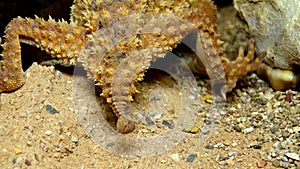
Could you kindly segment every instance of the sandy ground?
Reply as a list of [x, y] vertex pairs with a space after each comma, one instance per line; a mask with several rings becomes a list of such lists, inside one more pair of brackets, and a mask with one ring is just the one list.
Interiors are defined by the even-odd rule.
[[[257, 129], [248, 134], [241, 132], [233, 132], [222, 125], [210, 130], [208, 134], [204, 132], [207, 137], [203, 137], [203, 132], [201, 131], [195, 134], [188, 133], [184, 140], [170, 150], [160, 155], [149, 157], [122, 158], [119, 154], [113, 154], [107, 151], [107, 149], [96, 144], [86, 135], [84, 130], [79, 121], [74, 109], [73, 88], [73, 77], [55, 70], [53, 67], [45, 67], [34, 64], [26, 71], [27, 77], [25, 85], [20, 89], [14, 92], [7, 94], [1, 94], [0, 141], [0, 146], [1, 156], [0, 160], [1, 168], [158, 168], [256, 168], [257, 162], [261, 160], [271, 146], [272, 142], [265, 143], [262, 149], [249, 148], [249, 145], [254, 142], [257, 138], [261, 129]], [[208, 102], [204, 102], [205, 98], [199, 97], [199, 105], [209, 108], [212, 105]], [[196, 126], [201, 125], [204, 109], [198, 112]], [[140, 84], [146, 86], [151, 84], [151, 80]], [[204, 86], [199, 92], [208, 93]], [[264, 168], [275, 168], [270, 163]], [[166, 85], [161, 85], [160, 91], [168, 90], [162, 88]], [[206, 145], [214, 145], [216, 148], [210, 148]], [[228, 153], [233, 153], [238, 153], [230, 157]], [[50, 110], [53, 107], [57, 112]], [[224, 162], [220, 162], [223, 157]], [[78, 77], [84, 80], [84, 77]]]

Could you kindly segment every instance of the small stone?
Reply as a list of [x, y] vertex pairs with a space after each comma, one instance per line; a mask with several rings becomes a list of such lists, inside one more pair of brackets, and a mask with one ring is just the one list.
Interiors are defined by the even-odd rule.
[[36, 161], [39, 161], [39, 158], [37, 154], [35, 152], [34, 157]]
[[190, 154], [186, 160], [186, 162], [193, 162], [197, 156], [197, 154], [191, 154], [191, 156]]
[[201, 133], [203, 134], [207, 134], [212, 130], [210, 128], [204, 127], [202, 128], [201, 129]]
[[197, 126], [193, 125], [194, 126], [189, 126], [184, 128], [183, 131], [189, 133], [193, 133], [194, 134], [199, 132], [199, 128]]
[[242, 131], [246, 134], [248, 134], [254, 131], [254, 128], [252, 127], [248, 128], [247, 128]]
[[193, 125], [190, 131], [192, 133], [198, 133], [199, 132], [199, 128], [195, 125]]
[[222, 146], [224, 144], [220, 143], [218, 143], [213, 146], [214, 148], [218, 148]]
[[270, 154], [272, 158], [278, 157], [276, 156], [278, 155], [274, 152], [273, 152]]
[[52, 134], [52, 131], [48, 130], [44, 132], [46, 133], [45, 134], [49, 136], [50, 135]]
[[238, 155], [237, 154], [237, 152], [229, 152], [228, 155], [230, 157]]
[[291, 159], [295, 160], [300, 161], [300, 157], [299, 154], [293, 153], [287, 153], [284, 155]]
[[50, 105], [46, 105], [46, 111], [51, 114], [58, 114], [59, 112], [54, 108]]
[[151, 120], [151, 118], [147, 116], [145, 119], [147, 124], [147, 125], [152, 126], [156, 124]]
[[159, 114], [155, 114], [153, 118], [156, 119], [160, 119], [162, 115], [161, 113], [157, 113]]
[[270, 93], [266, 93], [264, 96], [265, 99], [270, 100], [274, 97], [274, 94]]
[[214, 146], [212, 145], [206, 145], [205, 148], [208, 149], [214, 149]]
[[23, 152], [22, 149], [22, 145], [20, 144], [16, 144], [13, 148], [13, 149], [15, 153], [15, 154], [19, 154]]
[[173, 129], [174, 127], [173, 121], [171, 120], [163, 120], [162, 124], [168, 127], [168, 128]]
[[288, 162], [288, 158], [284, 156], [280, 156], [280, 160], [284, 162]]
[[30, 160], [26, 159], [25, 162], [25, 163], [27, 166], [31, 166], [32, 165]]
[[288, 91], [285, 98], [285, 101], [290, 102], [292, 99], [292, 92], [290, 91]]
[[202, 100], [208, 103], [212, 103], [213, 102], [212, 98], [213, 100], [212, 95], [205, 95], [206, 96], [202, 97]]
[[274, 160], [272, 163], [273, 166], [278, 167], [280, 166], [280, 161], [278, 160]]
[[150, 133], [151, 132], [147, 129], [143, 128], [139, 130], [140, 132], [146, 134], [146, 133]]
[[266, 166], [267, 164], [268, 163], [262, 160], [258, 160], [257, 162], [257, 166], [258, 168], [262, 168]]
[[180, 161], [179, 154], [175, 153], [177, 154], [173, 154], [169, 156], [176, 162], [179, 162]]

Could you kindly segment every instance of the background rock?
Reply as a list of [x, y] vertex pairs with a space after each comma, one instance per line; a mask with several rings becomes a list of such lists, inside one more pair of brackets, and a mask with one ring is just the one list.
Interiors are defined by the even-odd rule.
[[300, 0], [234, 0], [234, 5], [235, 9], [239, 11], [240, 16], [246, 21], [246, 28], [250, 35], [255, 38], [256, 46], [256, 53], [259, 55], [264, 56], [264, 62], [270, 66], [274, 68], [278, 68], [286, 70], [291, 70], [298, 73], [300, 65]]

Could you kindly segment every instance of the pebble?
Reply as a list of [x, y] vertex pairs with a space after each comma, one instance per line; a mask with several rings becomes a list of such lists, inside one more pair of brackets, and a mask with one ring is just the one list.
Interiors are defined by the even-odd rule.
[[35, 160], [38, 161], [39, 161], [39, 157], [38, 154], [35, 153], [34, 156]]
[[270, 154], [272, 158], [278, 157], [276, 156], [278, 155], [274, 152], [273, 152]]
[[284, 156], [280, 156], [280, 160], [284, 162], [288, 162], [288, 158]]
[[273, 162], [272, 160], [272, 165], [276, 167], [279, 167], [280, 165], [280, 161], [278, 160], [274, 160]]
[[195, 134], [199, 132], [200, 129], [198, 129], [200, 128], [195, 125], [191, 126], [188, 126], [183, 129], [184, 132], [191, 133]]
[[147, 124], [150, 126], [156, 125], [155, 124], [151, 119], [151, 118], [147, 116], [145, 119]]
[[27, 166], [31, 166], [32, 165], [30, 160], [26, 159], [25, 162], [25, 163]]
[[202, 97], [202, 100], [208, 103], [212, 103], [213, 102], [212, 98], [213, 99], [212, 95], [206, 95]]
[[204, 147], [207, 149], [214, 149], [214, 146], [213, 145], [209, 145], [209, 144]]
[[163, 120], [162, 124], [168, 127], [168, 128], [173, 129], [174, 127], [173, 121], [171, 120]]
[[245, 129], [242, 131], [246, 134], [248, 134], [254, 131], [254, 128], [252, 127], [250, 127]]
[[258, 168], [262, 168], [266, 166], [267, 164], [268, 163], [262, 160], [258, 160], [257, 162], [257, 166]]
[[230, 157], [238, 155], [237, 154], [237, 152], [229, 152], [228, 155]]
[[45, 134], [49, 136], [50, 135], [52, 134], [52, 131], [48, 130], [44, 132]]
[[206, 134], [207, 134], [212, 130], [209, 128], [203, 127], [205, 128], [201, 128], [201, 133]]
[[23, 152], [22, 147], [22, 145], [20, 144], [16, 144], [13, 148], [13, 149], [15, 153], [15, 154], [19, 154]]
[[191, 128], [190, 132], [193, 133], [198, 133], [199, 131], [199, 130], [198, 126], [194, 125], [191, 127]]
[[177, 154], [173, 154], [169, 156], [176, 162], [179, 162], [180, 161], [179, 154], [175, 153]]
[[300, 157], [299, 154], [293, 153], [287, 153], [284, 155], [291, 159], [295, 160], [300, 161]]
[[186, 160], [186, 162], [193, 162], [197, 156], [197, 154], [191, 154], [191, 156], [190, 154]]
[[54, 108], [50, 105], [46, 105], [46, 111], [51, 114], [58, 114], [59, 112]]
[[218, 148], [222, 146], [224, 144], [220, 143], [218, 143], [213, 146], [214, 148]]

